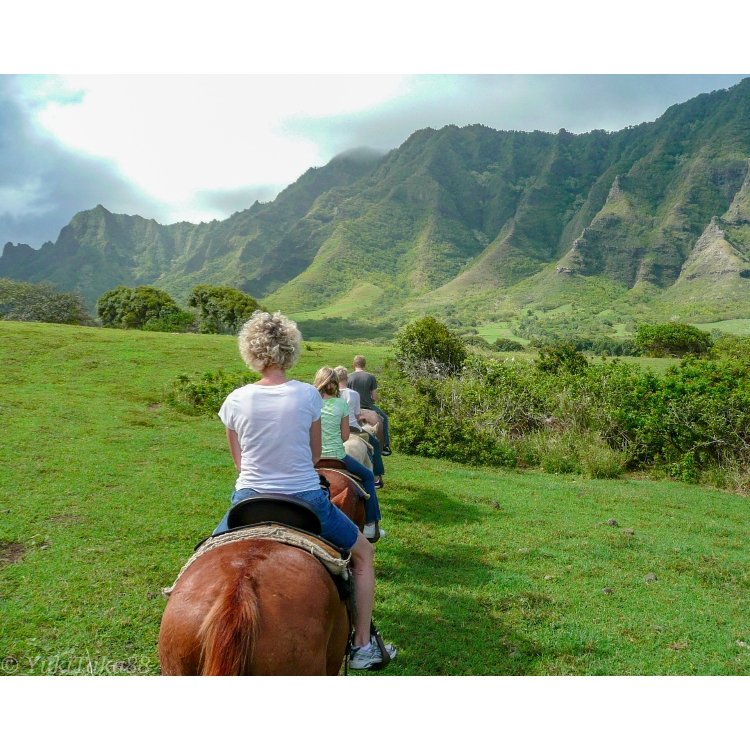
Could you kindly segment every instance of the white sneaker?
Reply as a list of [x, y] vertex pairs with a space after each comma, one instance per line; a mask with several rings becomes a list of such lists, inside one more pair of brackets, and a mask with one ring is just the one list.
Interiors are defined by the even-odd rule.
[[[373, 521], [373, 523], [365, 524], [363, 533], [367, 539], [371, 541], [375, 539], [375, 531], [376, 525]], [[379, 531], [379, 540], [386, 536], [386, 532], [381, 528]]]
[[[351, 669], [369, 669], [379, 665], [382, 661], [382, 653], [373, 637], [369, 643], [362, 647], [354, 647], [351, 652], [350, 665]], [[391, 660], [396, 659], [397, 651], [392, 644], [385, 644], [385, 647]]]

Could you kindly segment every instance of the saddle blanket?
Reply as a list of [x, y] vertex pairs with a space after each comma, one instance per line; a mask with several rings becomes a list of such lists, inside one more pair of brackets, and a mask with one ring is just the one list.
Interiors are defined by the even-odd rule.
[[349, 579], [349, 569], [350, 553], [343, 557], [338, 549], [319, 537], [279, 524], [271, 523], [241, 528], [221, 534], [215, 537], [210, 537], [203, 542], [182, 568], [171, 586], [162, 589], [162, 593], [166, 598], [171, 594], [181, 577], [193, 562], [209, 551], [227, 544], [251, 539], [275, 541], [302, 549], [316, 557], [332, 575], [339, 576], [345, 581]]

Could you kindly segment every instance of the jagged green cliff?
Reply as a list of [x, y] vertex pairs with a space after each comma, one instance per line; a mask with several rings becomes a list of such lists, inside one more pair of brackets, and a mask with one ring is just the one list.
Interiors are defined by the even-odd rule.
[[0, 261], [0, 275], [34, 281], [47, 280], [81, 292], [89, 302], [114, 285], [154, 284], [182, 298], [199, 282], [231, 284], [262, 298], [266, 305], [305, 317], [331, 316], [393, 320], [428, 312], [479, 322], [515, 320], [523, 313], [551, 326], [573, 320], [582, 325], [616, 328], [635, 318], [705, 320], [750, 316], [750, 78], [732, 88], [704, 95], [668, 109], [658, 120], [612, 133], [499, 132], [480, 125], [420, 130], [385, 157], [362, 152], [340, 155], [324, 167], [310, 170], [269, 204], [257, 204], [222, 221], [164, 226], [138, 217], [113, 215], [101, 207], [78, 214], [55, 241], [38, 250], [8, 244]]

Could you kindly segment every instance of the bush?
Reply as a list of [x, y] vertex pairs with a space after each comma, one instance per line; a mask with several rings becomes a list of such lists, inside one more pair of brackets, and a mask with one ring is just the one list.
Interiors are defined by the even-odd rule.
[[577, 352], [585, 352], [596, 355], [617, 357], [624, 356], [637, 356], [642, 353], [640, 348], [630, 339], [618, 339], [608, 336], [596, 336], [592, 337], [576, 336], [557, 337], [553, 336], [531, 338], [531, 346], [538, 349], [555, 346], [564, 343], [569, 343]]
[[589, 364], [581, 369], [568, 366], [564, 358], [547, 368], [475, 355], [467, 359], [459, 377], [431, 378], [386, 374], [383, 406], [398, 429], [394, 431], [394, 443], [401, 452], [498, 466], [527, 465], [558, 473], [574, 472], [600, 478], [620, 476], [626, 468], [650, 469], [681, 480], [697, 481], [722, 467], [731, 467], [736, 476], [750, 469], [750, 365], [732, 360], [708, 360], [689, 357], [663, 375], [618, 360]]
[[656, 356], [682, 356], [688, 354], [702, 354], [708, 352], [712, 345], [711, 335], [707, 332], [686, 324], [669, 323], [653, 325], [642, 325], [637, 328], [634, 343], [644, 352]]
[[583, 475], [590, 478], [603, 479], [610, 479], [619, 478], [624, 473], [627, 462], [627, 455], [612, 448], [600, 438], [590, 442], [580, 454], [580, 462]]
[[493, 345], [489, 343], [486, 339], [480, 336], [472, 334], [463, 335], [459, 338], [465, 346], [470, 346], [484, 350], [493, 350]]
[[412, 375], [419, 373], [440, 377], [449, 376], [460, 371], [467, 356], [467, 350], [461, 339], [444, 324], [431, 316], [427, 316], [403, 327], [396, 335], [394, 349], [395, 359], [402, 371]]
[[510, 339], [500, 337], [497, 338], [492, 346], [497, 351], [520, 351], [524, 350], [524, 346], [520, 342]]
[[750, 337], [727, 334], [723, 334], [714, 341], [711, 353], [714, 357], [722, 359], [732, 359], [750, 364]]
[[74, 293], [61, 292], [54, 285], [47, 283], [36, 284], [0, 278], [0, 319], [33, 322], [38, 322], [80, 325], [95, 325], [95, 321], [87, 311], [81, 297]]
[[148, 319], [143, 327], [143, 331], [170, 332], [183, 332], [196, 330], [196, 319], [194, 314], [186, 311], [162, 310], [159, 315]]
[[577, 351], [571, 343], [561, 343], [542, 348], [539, 353], [539, 357], [536, 363], [537, 368], [542, 372], [549, 373], [568, 372], [573, 374], [577, 374], [588, 368], [588, 361], [584, 355]]
[[[179, 320], [187, 321], [177, 304], [168, 293], [154, 287], [144, 286], [133, 288], [119, 286], [106, 292], [97, 300], [96, 309], [104, 327], [140, 329], [150, 326], [149, 330], [165, 330], [160, 325], [172, 325]], [[186, 323], [184, 330], [190, 325]]]
[[188, 300], [188, 306], [197, 308], [200, 320], [200, 329], [202, 333], [236, 334], [244, 323], [260, 305], [253, 297], [231, 287], [202, 284], [194, 287]]
[[185, 414], [196, 415], [215, 416], [226, 398], [233, 390], [249, 383], [257, 381], [259, 377], [256, 373], [249, 371], [226, 373], [220, 369], [214, 372], [206, 372], [198, 376], [179, 375], [173, 382], [166, 400], [175, 409]]

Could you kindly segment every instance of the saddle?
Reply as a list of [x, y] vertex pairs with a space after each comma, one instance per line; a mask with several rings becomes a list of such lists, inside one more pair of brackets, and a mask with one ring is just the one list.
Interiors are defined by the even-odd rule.
[[352, 592], [350, 577], [345, 562], [343, 570], [334, 570], [324, 557], [336, 557], [343, 561], [349, 560], [343, 550], [321, 536], [321, 526], [319, 518], [308, 506], [296, 498], [286, 495], [267, 493], [244, 499], [232, 506], [227, 517], [227, 530], [211, 536], [212, 540], [242, 529], [269, 527], [282, 527], [282, 533], [270, 532], [268, 537], [280, 542], [303, 548], [322, 562], [331, 575], [333, 581], [342, 600], [348, 602]]
[[329, 457], [321, 457], [315, 465], [315, 469], [332, 469], [346, 472], [347, 468], [345, 462], [337, 458]]
[[302, 502], [290, 496], [269, 493], [248, 498], [239, 502], [232, 506], [228, 514], [227, 523], [229, 530], [259, 523], [278, 523], [320, 536], [321, 532], [321, 526], [320, 521], [314, 512]]
[[[358, 497], [363, 500], [369, 499], [369, 495], [363, 486], [361, 478], [348, 471], [345, 463], [339, 459], [327, 457], [319, 459], [315, 466], [317, 470], [324, 469], [334, 471], [345, 476], [353, 482]], [[319, 475], [322, 483], [323, 480], [327, 481], [323, 475]]]

